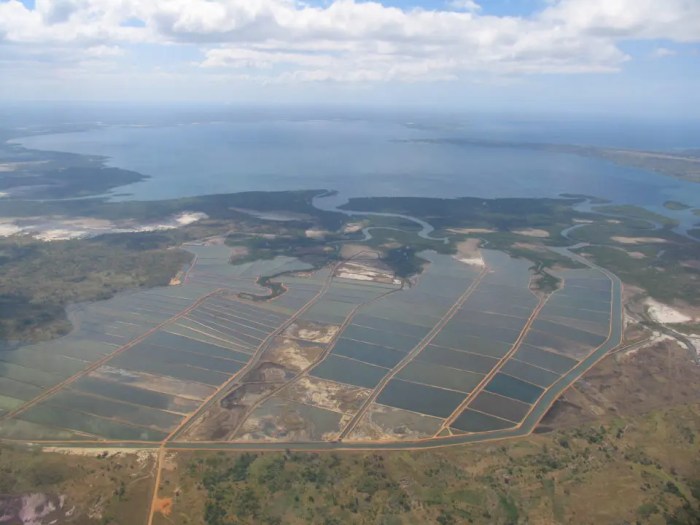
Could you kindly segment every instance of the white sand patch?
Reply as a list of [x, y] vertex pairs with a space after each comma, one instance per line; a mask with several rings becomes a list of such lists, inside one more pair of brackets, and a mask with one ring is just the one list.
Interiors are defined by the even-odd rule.
[[299, 379], [296, 384], [291, 387], [292, 399], [303, 403], [338, 412], [342, 410], [343, 398], [354, 399], [362, 401], [369, 396], [370, 390], [360, 387], [355, 387], [321, 379], [304, 376]]
[[524, 229], [513, 230], [513, 233], [526, 236], [540, 238], [545, 238], [549, 237], [549, 233], [545, 230], [533, 228], [528, 228]]
[[465, 264], [482, 268], [486, 266], [479, 248], [481, 242], [479, 239], [471, 238], [473, 239], [468, 239], [457, 244], [457, 249], [458, 253], [454, 256], [455, 259]]
[[323, 329], [325, 330], [299, 329], [298, 334], [297, 334], [299, 338], [304, 340], [311, 341], [319, 343], [326, 343], [330, 342], [338, 331], [338, 326], [327, 326]]
[[667, 323], [683, 323], [692, 321], [692, 318], [668, 306], [650, 298], [645, 301], [645, 305], [647, 306], [647, 311], [654, 321], [664, 324]]
[[447, 231], [454, 233], [469, 234], [490, 233], [494, 233], [497, 231], [493, 229], [483, 228], [449, 228]]
[[346, 224], [342, 231], [344, 232], [342, 233], [355, 233], [361, 231], [365, 225], [365, 223], [357, 222], [352, 222], [354, 223], [350, 223]]
[[371, 281], [375, 279], [370, 275], [357, 273], [339, 272], [337, 275], [338, 277], [343, 278], [356, 280]]
[[187, 225], [192, 224], [201, 220], [207, 219], [208, 217], [205, 213], [199, 212], [184, 212], [179, 215], [175, 217], [175, 221], [178, 225], [183, 226]]
[[646, 255], [644, 253], [640, 252], [633, 251], [631, 252], [627, 252], [628, 256], [635, 259], [642, 259], [646, 258]]
[[323, 230], [311, 229], [307, 229], [309, 230], [305, 230], [305, 235], [307, 238], [316, 239], [324, 239], [328, 232]]
[[200, 212], [191, 212], [187, 211], [181, 213], [166, 221], [158, 223], [140, 225], [133, 228], [122, 228], [120, 233], [126, 233], [131, 231], [136, 232], [140, 232], [157, 231], [173, 229], [191, 224], [208, 218], [207, 214]]
[[652, 237], [632, 237], [614, 236], [610, 239], [621, 244], [631, 245], [653, 243], [664, 243], [667, 241], [665, 239]]
[[640, 346], [632, 348], [624, 352], [624, 356], [632, 356], [636, 354], [641, 350], [655, 345], [656, 344], [666, 341], [676, 341], [675, 338], [667, 334], [661, 333], [663, 332], [653, 331], [652, 335], [648, 341]]
[[41, 217], [14, 217], [0, 218], [0, 238], [20, 233], [29, 235], [39, 240], [48, 242], [53, 241], [83, 238], [112, 233], [125, 233], [158, 231], [174, 229], [208, 218], [206, 214], [199, 212], [183, 212], [161, 222], [141, 224], [134, 220], [112, 221], [97, 218], [53, 216]]
[[455, 257], [458, 261], [468, 265], [479, 267], [485, 267], [485, 263], [483, 259], [484, 258], [478, 257], [469, 258], [461, 257]]
[[367, 265], [360, 264], [355, 262], [346, 262], [336, 272], [336, 276], [340, 278], [365, 281], [370, 281], [386, 283], [400, 284], [401, 280], [395, 278], [392, 272]]

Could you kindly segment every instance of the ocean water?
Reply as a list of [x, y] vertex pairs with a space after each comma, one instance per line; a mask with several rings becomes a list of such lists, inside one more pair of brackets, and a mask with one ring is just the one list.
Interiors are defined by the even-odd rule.
[[111, 166], [133, 170], [151, 176], [149, 180], [116, 189], [121, 198], [148, 200], [251, 190], [334, 189], [344, 198], [357, 196], [504, 197], [555, 197], [563, 193], [580, 193], [605, 198], [617, 203], [637, 204], [672, 216], [689, 225], [698, 219], [687, 212], [671, 212], [661, 206], [666, 200], [676, 200], [700, 208], [700, 185], [594, 158], [519, 148], [498, 148], [413, 141], [428, 139], [458, 138], [537, 142], [578, 143], [664, 149], [693, 146], [694, 133], [671, 127], [676, 133], [654, 133], [653, 127], [641, 132], [638, 126], [613, 127], [591, 121], [572, 123], [498, 121], [489, 118], [409, 121], [406, 117], [275, 118], [269, 115], [263, 117], [155, 125], [143, 122], [138, 125], [104, 125], [83, 131], [32, 135], [14, 140], [27, 148], [104, 155]]

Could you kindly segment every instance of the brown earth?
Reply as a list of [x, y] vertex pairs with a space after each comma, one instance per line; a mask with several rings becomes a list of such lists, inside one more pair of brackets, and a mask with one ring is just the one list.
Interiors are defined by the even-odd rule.
[[344, 243], [341, 247], [340, 252], [340, 256], [344, 259], [349, 259], [360, 256], [363, 258], [378, 258], [379, 254], [368, 246], [362, 244]]
[[327, 343], [331, 341], [340, 328], [336, 325], [327, 325], [306, 321], [296, 321], [287, 328], [283, 334], [287, 337], [294, 338], [319, 343]]
[[173, 500], [169, 497], [165, 497], [163, 498], [156, 498], [154, 502], [154, 512], [160, 513], [164, 516], [169, 516], [172, 511], [172, 506]]
[[370, 390], [363, 388], [334, 382], [314, 377], [305, 376], [286, 387], [280, 392], [280, 396], [306, 404], [342, 413], [350, 412], [355, 413], [370, 394]]
[[283, 366], [287, 369], [299, 372], [307, 368], [318, 359], [324, 350], [323, 346], [294, 339], [282, 337], [278, 337], [272, 341], [271, 348], [266, 351], [264, 358], [267, 361], [277, 363]]
[[694, 363], [686, 349], [679, 346], [675, 341], [663, 340], [630, 352], [612, 354], [602, 360], [573, 385], [554, 405], [542, 420], [538, 431], [544, 431], [552, 428], [567, 427], [610, 417], [632, 416], [667, 407], [700, 402], [700, 366]]

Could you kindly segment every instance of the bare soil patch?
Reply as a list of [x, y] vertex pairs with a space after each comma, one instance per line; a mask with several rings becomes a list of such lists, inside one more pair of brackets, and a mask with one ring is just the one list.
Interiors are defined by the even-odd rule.
[[634, 237], [616, 236], [612, 236], [610, 239], [621, 244], [632, 245], [642, 244], [657, 243], [663, 243], [667, 242], [665, 239], [653, 237]]
[[284, 333], [285, 337], [294, 338], [319, 343], [327, 343], [331, 341], [340, 328], [336, 325], [323, 325], [318, 323], [298, 321], [289, 326]]
[[524, 229], [513, 230], [513, 233], [520, 235], [539, 238], [547, 238], [551, 235], [546, 230], [533, 228], [526, 228]]
[[169, 497], [165, 497], [161, 498], [156, 498], [154, 504], [154, 511], [159, 513], [165, 516], [170, 516], [172, 509], [173, 499]]
[[379, 264], [369, 261], [363, 261], [353, 260], [341, 264], [336, 270], [335, 274], [337, 277], [354, 280], [367, 281], [390, 284], [400, 284], [400, 279], [397, 279], [389, 269], [383, 267]]
[[270, 349], [266, 351], [264, 359], [270, 362], [278, 363], [286, 368], [297, 372], [301, 372], [311, 366], [324, 350], [322, 346], [284, 337], [278, 337], [273, 341]]
[[280, 395], [288, 399], [342, 413], [353, 412], [357, 411], [370, 394], [370, 389], [341, 384], [315, 377], [303, 376], [283, 390]]
[[648, 313], [653, 320], [662, 324], [671, 323], [683, 323], [692, 321], [693, 317], [677, 309], [649, 298], [644, 302]]
[[682, 348], [674, 341], [662, 338], [634, 352], [626, 354], [620, 353], [610, 355], [601, 361], [573, 385], [553, 406], [542, 421], [540, 430], [556, 427], [573, 426], [606, 417], [629, 416], [646, 413], [652, 410], [700, 402], [700, 367], [691, 360], [686, 348]]
[[248, 247], [242, 246], [235, 246], [231, 248], [230, 255], [230, 260], [233, 261], [243, 258], [249, 255], [249, 251]]
[[366, 221], [361, 222], [355, 222], [347, 223], [343, 228], [342, 232], [347, 234], [350, 233], [356, 233], [360, 231], [370, 223]]
[[472, 238], [460, 242], [456, 245], [458, 253], [455, 258], [459, 261], [472, 266], [481, 267], [486, 267], [479, 247], [482, 242], [478, 239]]
[[433, 436], [438, 430], [442, 420], [400, 409], [379, 404], [373, 403], [347, 438], [350, 441], [393, 441], [424, 438]]
[[446, 230], [451, 233], [466, 234], [472, 234], [491, 233], [495, 233], [497, 230], [486, 228], [450, 228]]
[[237, 386], [218, 403], [212, 406], [199, 417], [183, 436], [183, 440], [192, 441], [226, 441], [230, 440], [251, 406], [280, 386], [278, 383], [254, 383]]

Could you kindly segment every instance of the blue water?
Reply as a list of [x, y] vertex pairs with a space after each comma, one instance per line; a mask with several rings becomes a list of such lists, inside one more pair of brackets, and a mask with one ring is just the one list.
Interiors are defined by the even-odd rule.
[[409, 122], [404, 118], [363, 118], [275, 119], [268, 116], [218, 122], [163, 125], [148, 127], [110, 125], [79, 132], [44, 134], [18, 139], [27, 148], [104, 155], [108, 164], [150, 175], [149, 180], [117, 189], [117, 193], [136, 199], [157, 199], [252, 190], [335, 189], [344, 197], [360, 196], [507, 197], [555, 197], [562, 193], [581, 193], [605, 198], [614, 202], [642, 205], [690, 224], [696, 219], [688, 212], [671, 212], [660, 205], [667, 200], [675, 200], [700, 208], [700, 185], [591, 158], [544, 151], [428, 143], [404, 142], [411, 139], [470, 138], [533, 142], [563, 142], [668, 148], [692, 146], [693, 135], [677, 129], [675, 139], [664, 133], [655, 136], [652, 129], [641, 132], [634, 126], [613, 128], [592, 122], [570, 123], [499, 121], [482, 118]]

